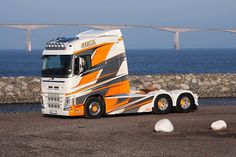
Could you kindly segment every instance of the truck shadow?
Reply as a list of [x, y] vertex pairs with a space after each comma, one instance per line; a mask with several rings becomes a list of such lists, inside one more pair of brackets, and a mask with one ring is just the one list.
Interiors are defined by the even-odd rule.
[[[136, 116], [134, 117], [138, 116], [153, 115], [157, 115], [162, 116], [175, 113], [179, 113], [177, 111], [173, 110], [170, 113], [166, 114], [156, 114], [152, 112], [135, 113], [125, 113], [113, 115], [108, 115], [106, 114], [101, 117], [102, 118], [108, 118], [123, 117], [129, 117], [134, 116], [132, 117]], [[84, 116], [68, 116], [52, 115], [43, 115], [43, 117], [50, 118], [68, 119], [89, 119]], [[193, 111], [190, 111], [190, 113], [193, 112], [195, 112], [195, 110], [191, 110]], [[96, 119], [100, 119], [98, 118], [93, 118]], [[181, 114], [180, 112], [179, 114]]]

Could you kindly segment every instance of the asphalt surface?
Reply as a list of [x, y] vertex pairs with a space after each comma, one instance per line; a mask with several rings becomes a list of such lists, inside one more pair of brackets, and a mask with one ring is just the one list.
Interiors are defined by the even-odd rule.
[[[194, 156], [213, 157], [222, 156], [236, 157], [236, 105], [232, 106], [206, 106], [200, 107], [198, 111], [184, 114], [172, 113], [166, 115], [144, 114], [125, 115], [115, 116], [109, 116], [98, 119], [87, 119], [80, 117], [75, 118], [55, 117], [43, 117], [40, 112], [14, 113], [0, 113], [0, 156], [90, 156], [169, 156], [173, 157]], [[175, 130], [171, 133], [158, 133], [153, 131], [154, 125], [157, 121], [166, 117], [173, 123]], [[220, 119], [225, 120], [228, 125], [228, 129], [223, 131], [216, 132], [209, 129], [212, 122]]]

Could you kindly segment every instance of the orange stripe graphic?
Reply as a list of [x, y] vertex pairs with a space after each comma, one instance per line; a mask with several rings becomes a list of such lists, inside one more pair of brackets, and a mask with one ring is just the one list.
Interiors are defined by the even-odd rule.
[[107, 114], [109, 112], [111, 112], [117, 109], [117, 108], [127, 104], [129, 102], [130, 98], [128, 98], [123, 101], [117, 104], [110, 104], [106, 103], [106, 110]]
[[123, 94], [128, 94], [129, 92], [129, 81], [127, 80], [124, 81], [118, 84], [114, 85], [111, 87], [109, 89], [105, 95], [105, 96], [109, 96]]
[[108, 44], [107, 44], [96, 49], [95, 53], [92, 60], [92, 66], [94, 66], [100, 63], [104, 62], [111, 48], [114, 44], [112, 43]]
[[[98, 85], [99, 84], [94, 84], [96, 85], [90, 85], [86, 87], [80, 89], [70, 93], [67, 93], [66, 96], [73, 94], [75, 94], [84, 90], [87, 90], [94, 87]], [[101, 77], [95, 79], [93, 80], [97, 80], [111, 75], [115, 73], [113, 72], [114, 73], [107, 74]], [[72, 88], [75, 88], [79, 86], [81, 84], [79, 84], [74, 87]]]
[[127, 81], [129, 80], [124, 80], [126, 81], [123, 81], [113, 84], [107, 86], [94, 90], [94, 92], [97, 91], [105, 89], [110, 87], [115, 86], [122, 84]]
[[118, 99], [119, 98], [106, 99], [105, 97], [105, 102], [106, 106], [105, 104], [106, 108], [106, 111], [112, 110], [109, 108], [111, 107], [117, 103]]
[[81, 86], [82, 85], [93, 81], [96, 80], [97, 76], [99, 72], [100, 71], [97, 71], [93, 72], [82, 77], [82, 78], [78, 86]]
[[84, 104], [79, 104], [75, 106], [71, 106], [69, 113], [69, 116], [83, 116], [84, 114]]
[[151, 100], [147, 100], [149, 101], [146, 101], [131, 107], [129, 107], [126, 109], [124, 110], [126, 111], [131, 110], [131, 109], [139, 107], [149, 103], [153, 101]]
[[[98, 85], [99, 86], [98, 84], [93, 84], [95, 85], [91, 85], [83, 88], [70, 93], [64, 94], [67, 96], [73, 94], [75, 94], [84, 90], [87, 90], [94, 87]], [[114, 84], [113, 84], [103, 87], [100, 88], [93, 91], [97, 91], [108, 88], [115, 85], [120, 84], [123, 82], [119, 82]], [[79, 84], [75, 87], [77, 87], [81, 84]], [[95, 78], [97, 79], [93, 79], [96, 80], [100, 78]]]

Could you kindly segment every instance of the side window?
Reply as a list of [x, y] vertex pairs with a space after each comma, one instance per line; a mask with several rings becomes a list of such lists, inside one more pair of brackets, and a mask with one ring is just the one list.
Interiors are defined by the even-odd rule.
[[91, 69], [91, 55], [81, 55], [79, 56], [75, 56], [74, 71], [74, 73], [78, 75], [78, 74], [83, 73]]
[[89, 55], [84, 55], [80, 56], [81, 58], [81, 62], [82, 72], [85, 72], [91, 69], [91, 56]]

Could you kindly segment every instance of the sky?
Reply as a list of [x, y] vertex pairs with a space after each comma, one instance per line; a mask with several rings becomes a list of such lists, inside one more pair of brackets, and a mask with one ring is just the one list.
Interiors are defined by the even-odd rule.
[[[1, 0], [0, 11], [0, 24], [11, 23], [65, 23], [114, 24], [152, 25], [174, 26], [187, 27], [200, 27], [219, 28], [223, 29], [230, 28], [236, 28], [236, 22], [235, 18], [236, 12], [236, 0], [82, 0], [21, 0]], [[141, 29], [124, 29], [122, 32], [124, 37], [126, 48], [131, 49], [166, 49], [173, 48], [173, 34], [157, 30]], [[236, 34], [210, 31], [198, 32], [181, 33], [180, 38], [181, 48], [236, 48]], [[65, 27], [61, 28], [50, 28], [38, 30], [34, 30], [31, 34], [32, 45], [33, 49], [43, 49], [45, 43], [51, 39], [64, 36], [68, 37], [72, 37], [79, 33], [89, 29], [74, 27]], [[5, 28], [0, 28], [0, 49], [25, 49], [25, 31]]]

